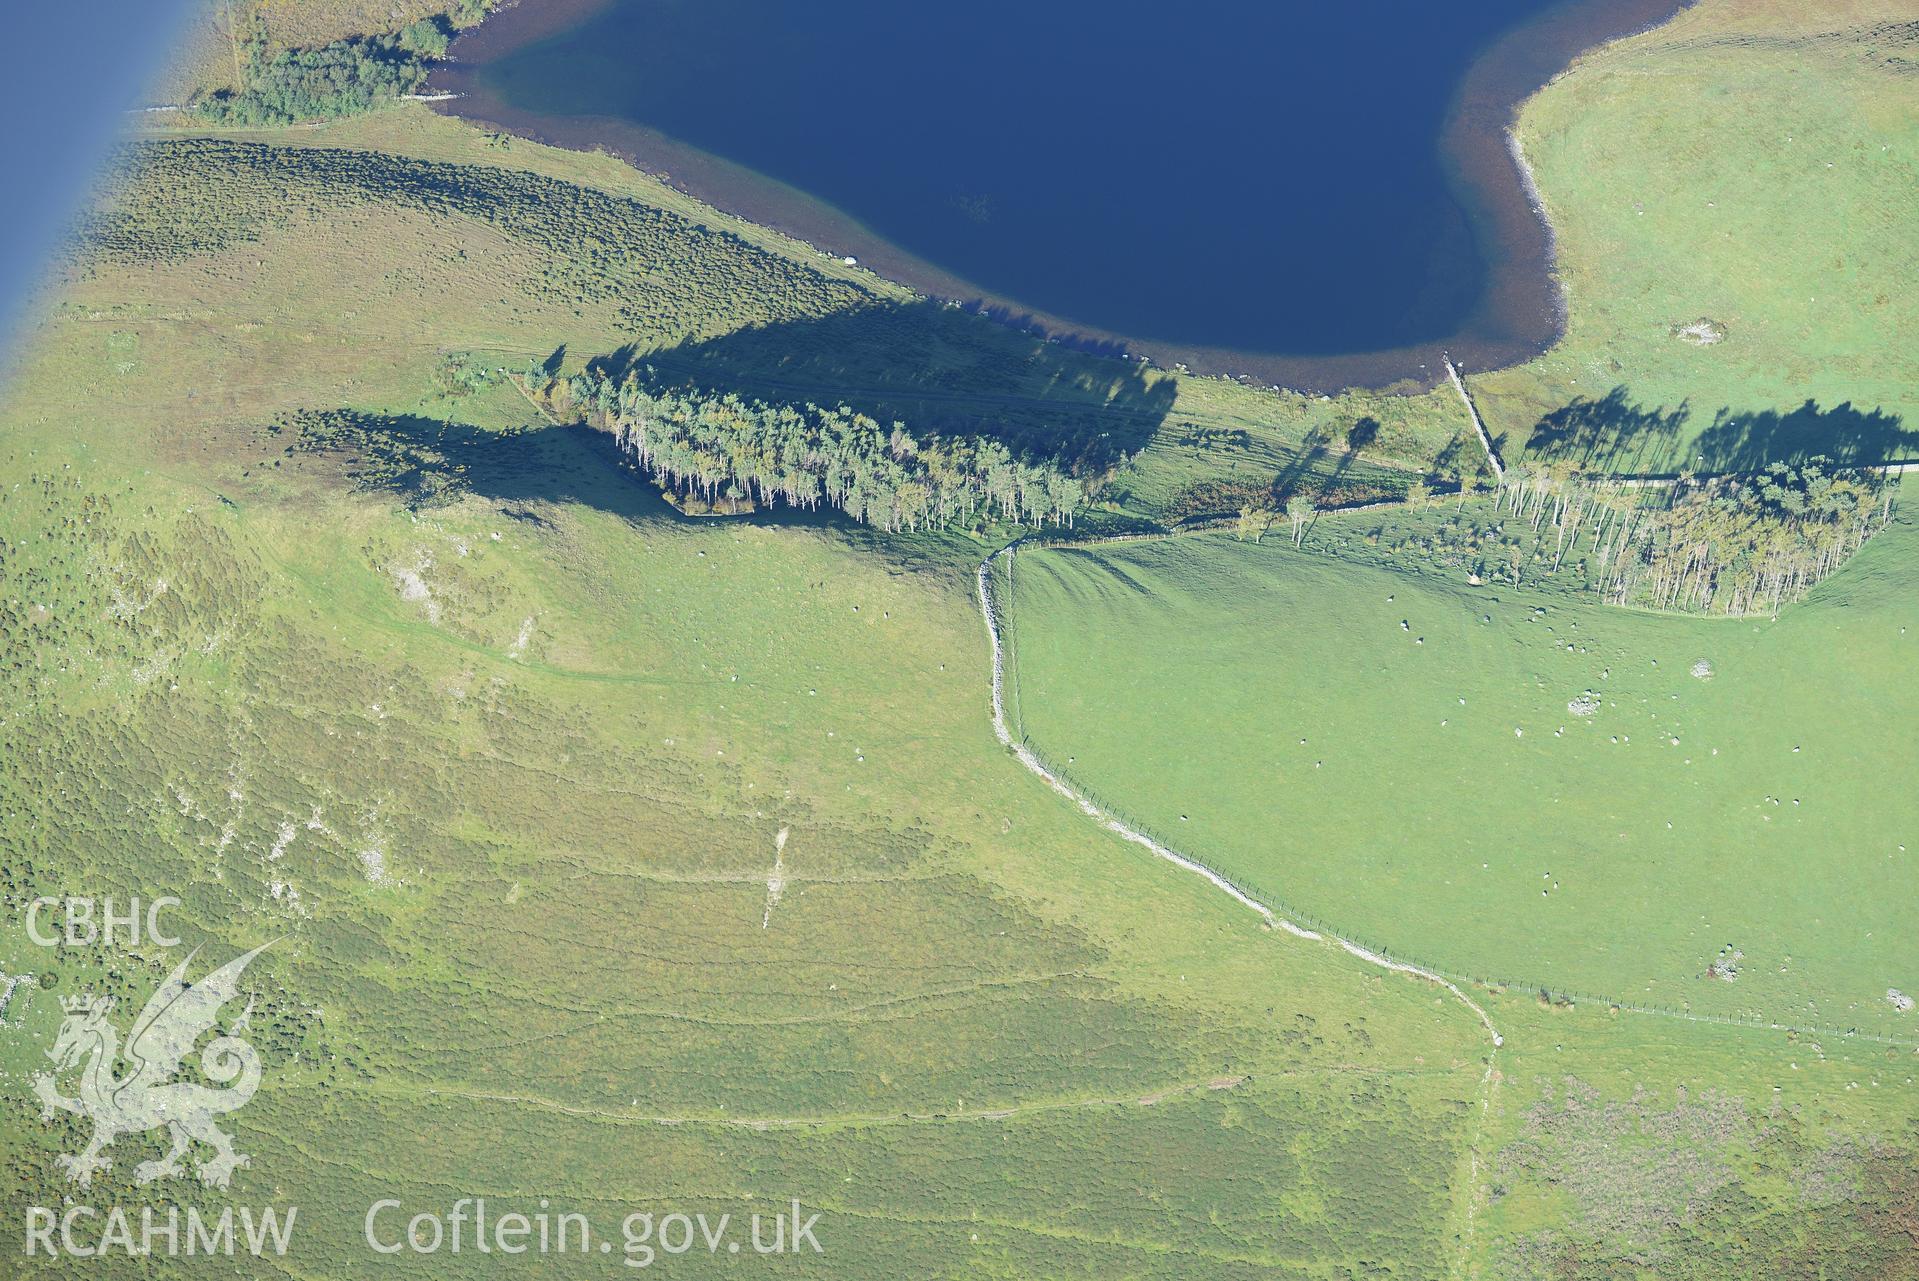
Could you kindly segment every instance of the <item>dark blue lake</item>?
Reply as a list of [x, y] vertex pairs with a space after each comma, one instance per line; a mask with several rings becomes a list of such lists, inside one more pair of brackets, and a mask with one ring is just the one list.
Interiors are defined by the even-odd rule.
[[1551, 339], [1555, 321], [1545, 232], [1527, 205], [1502, 133], [1514, 102], [1562, 66], [1572, 51], [1671, 10], [1670, 0], [1587, 5], [1495, 0], [1448, 6], [1425, 0], [1189, 0], [1178, 7], [1132, 0], [972, 0], [964, 5], [862, 0], [606, 0], [551, 31], [553, 16], [510, 10], [481, 30], [497, 47], [463, 75], [483, 114], [560, 142], [606, 145], [721, 206], [795, 233], [932, 292], [1030, 314], [1055, 331], [1129, 340], [1131, 346], [1210, 367], [1261, 370], [1260, 357], [1382, 357], [1395, 377], [1447, 341], [1472, 355], [1514, 357]]

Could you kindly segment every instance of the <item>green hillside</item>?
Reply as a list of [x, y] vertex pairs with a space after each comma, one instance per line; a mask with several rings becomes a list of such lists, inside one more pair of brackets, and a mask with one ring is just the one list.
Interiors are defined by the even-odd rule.
[[[1629, 1002], [1919, 1038], [1884, 999], [1887, 989], [1919, 986], [1905, 942], [1919, 926], [1900, 884], [1919, 808], [1884, 782], [1914, 764], [1909, 722], [1919, 712], [1902, 679], [1919, 644], [1912, 566], [1919, 563], [1919, 533], [1901, 521], [1801, 606], [1765, 621], [1664, 617], [1521, 588], [1450, 583], [1312, 554], [1277, 536], [1260, 545], [1210, 538], [1020, 552], [1011, 563], [1010, 615], [1022, 726], [1044, 756], [1165, 840], [1337, 930], [1454, 973]], [[1708, 974], [1716, 959], [1743, 952], [1733, 981]]]
[[[145, 126], [116, 158], [37, 305], [0, 384], [0, 915], [0, 970], [19, 984], [0, 1015], [0, 1277], [71, 1277], [78, 1264], [18, 1253], [32, 1206], [299, 1206], [297, 1247], [282, 1260], [91, 1259], [103, 1277], [605, 1276], [627, 1262], [626, 1215], [818, 1213], [819, 1257], [658, 1257], [687, 1274], [901, 1277], [1899, 1277], [1913, 1274], [1915, 1024], [1886, 995], [1918, 991], [1908, 865], [1918, 531], [1903, 519], [1777, 620], [1673, 618], [1610, 608], [1525, 561], [1522, 586], [1470, 586], [1429, 513], [1322, 516], [1300, 548], [1209, 537], [1021, 552], [1004, 582], [1023, 731], [1101, 802], [1306, 919], [1460, 975], [1502, 1040], [1446, 989], [1282, 929], [1072, 806], [995, 741], [974, 568], [1020, 529], [988, 523], [894, 537], [815, 513], [686, 520], [595, 431], [554, 419], [493, 370], [637, 363], [687, 393], [849, 405], [886, 423], [1021, 442], [1092, 484], [1077, 532], [1144, 529], [1290, 494], [1383, 499], [1483, 469], [1457, 396], [1405, 387], [1313, 398], [1090, 357], [939, 306], [597, 155], [565, 153], [404, 106], [282, 131]], [[1540, 422], [1588, 393], [1664, 415], [1562, 414], [1550, 438], [1630, 471], [1693, 443], [1723, 403], [1729, 450], [1899, 443], [1910, 419], [1911, 34], [1891, 2], [1824, 9], [1706, 0], [1672, 26], [1592, 56], [1528, 107], [1520, 128], [1560, 232], [1574, 323], [1565, 344], [1524, 368], [1470, 377], [1514, 459]], [[270, 941], [245, 978], [261, 1093], [227, 1122], [249, 1162], [226, 1189], [135, 1177], [166, 1148], [156, 1130], [122, 1136], [85, 1190], [59, 1164], [88, 1140], [79, 1116], [42, 1120], [34, 1085], [72, 997], [110, 995], [122, 1030], [184, 952], [34, 944], [17, 925], [36, 896], [176, 895], [170, 917], [201, 968]], [[443, 1216], [460, 1197], [585, 1214], [612, 1249], [525, 1259], [370, 1252], [364, 1216], [382, 1198]], [[419, 17], [419, 4], [275, 0], [270, 39], [310, 44]], [[233, 18], [209, 6], [181, 83], [222, 84]], [[1629, 202], [1710, 187], [1739, 222], [1722, 246], [1707, 214]], [[1797, 165], [1758, 120], [1847, 156]], [[1670, 332], [1701, 314], [1727, 328], [1697, 349]]]

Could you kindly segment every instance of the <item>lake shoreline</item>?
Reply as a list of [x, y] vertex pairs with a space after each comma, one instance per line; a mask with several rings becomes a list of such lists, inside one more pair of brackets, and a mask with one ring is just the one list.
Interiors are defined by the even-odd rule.
[[1554, 233], [1514, 130], [1520, 106], [1589, 51], [1664, 24], [1692, 0], [1565, 0], [1498, 38], [1467, 68], [1441, 131], [1440, 149], [1448, 180], [1485, 268], [1480, 301], [1452, 335], [1415, 345], [1334, 355], [1260, 352], [1160, 341], [1107, 331], [1032, 309], [1018, 300], [989, 292], [890, 242], [843, 212], [798, 190], [622, 118], [550, 116], [513, 107], [488, 90], [477, 68], [585, 22], [616, 0], [517, 0], [456, 41], [452, 60], [433, 73], [431, 89], [460, 95], [433, 109], [543, 144], [612, 155], [720, 211], [769, 228], [834, 258], [855, 257], [861, 266], [926, 296], [955, 303], [1073, 347], [1151, 361], [1159, 366], [1315, 395], [1364, 387], [1414, 393], [1444, 381], [1446, 356], [1472, 373], [1524, 364], [1554, 346], [1565, 333], [1565, 301], [1555, 264]]

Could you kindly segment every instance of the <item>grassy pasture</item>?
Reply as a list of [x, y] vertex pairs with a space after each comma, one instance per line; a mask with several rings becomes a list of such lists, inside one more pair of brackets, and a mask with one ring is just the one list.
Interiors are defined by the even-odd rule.
[[[1449, 971], [1669, 1007], [1919, 1037], [1884, 994], [1919, 985], [1908, 943], [1919, 925], [1905, 894], [1919, 809], [1887, 781], [1911, 764], [1913, 701], [1903, 677], [1919, 639], [1912, 583], [1919, 531], [1901, 521], [1803, 605], [1772, 621], [1701, 620], [1634, 613], [1523, 587], [1479, 587], [1296, 551], [1278, 530], [1259, 546], [1214, 537], [1018, 554], [1009, 598], [1023, 728], [1051, 761], [1171, 843], [1335, 927]], [[1743, 953], [1735, 981], [1706, 974], [1726, 948]], [[1600, 706], [1583, 717], [1568, 705], [1590, 693]]]
[[[1, 968], [57, 974], [0, 1028], [0, 1220], [70, 1191], [49, 1162], [78, 1136], [34, 1121], [25, 1089], [66, 993], [91, 987], [134, 1001], [164, 972], [162, 957], [27, 948], [10, 922], [28, 892], [179, 892], [192, 939], [216, 951], [285, 936], [262, 961], [254, 1033], [270, 1075], [236, 1127], [253, 1158], [234, 1199], [298, 1201], [310, 1232], [290, 1276], [390, 1275], [360, 1246], [360, 1212], [382, 1194], [437, 1208], [466, 1192], [591, 1209], [747, 1210], [794, 1195], [826, 1213], [824, 1275], [1620, 1275], [1654, 1249], [1707, 1275], [1898, 1275], [1900, 1187], [1873, 1181], [1909, 1152], [1910, 1051], [1490, 999], [1508, 1041], [1482, 1094], [1485, 1040], [1470, 1015], [1432, 990], [1269, 931], [1200, 883], [1103, 836], [992, 746], [964, 539], [884, 549], [830, 524], [680, 523], [574, 432], [545, 430], [508, 388], [446, 401], [431, 383], [442, 350], [681, 353], [688, 370], [971, 414], [1084, 412], [1155, 426], [1141, 463], [1119, 478], [1135, 515], [1165, 514], [1195, 485], [1292, 469], [1306, 428], [1376, 416], [1380, 459], [1422, 466], [1458, 439], [1456, 401], [1367, 395], [1322, 402], [1081, 360], [979, 327], [909, 328], [874, 350], [845, 349], [818, 320], [907, 301], [884, 283], [704, 209], [606, 159], [534, 148], [405, 108], [325, 128], [163, 143], [118, 187], [0, 395], [0, 865], [8, 898]], [[1873, 1008], [1913, 924], [1884, 880], [1868, 896], [1838, 860], [1805, 862], [1815, 893], [1756, 905], [1755, 876], [1788, 864], [1787, 834], [1815, 853], [1912, 827], [1895, 793], [1850, 814], [1837, 801], [1897, 772], [1896, 687], [1912, 551], [1904, 529], [1888, 534], [1801, 613], [1694, 653], [1697, 624], [1606, 614], [1589, 626], [1617, 654], [1660, 657], [1662, 677], [1614, 663], [1622, 719], [1680, 691], [1687, 744], [1714, 730], [1813, 806], [1701, 846], [1722, 875], [1668, 860], [1736, 913], [1857, 910], [1873, 940], [1821, 933], [1791, 963], [1749, 946], [1741, 978], [1694, 999]], [[1465, 590], [1265, 549], [1180, 544], [1197, 595], [1213, 584], [1301, 607], [1286, 623], [1325, 673], [1364, 665], [1444, 701], [1370, 594], [1381, 587], [1431, 616], [1421, 660], [1469, 649], [1504, 675], [1473, 698], [1501, 716], [1547, 712], [1590, 654], [1560, 658], [1543, 628], [1587, 619], [1554, 595], [1538, 624], [1505, 610], [1483, 643]], [[1394, 725], [1363, 678], [1332, 698], [1269, 672], [1263, 721], [1168, 631], [1180, 702], [1224, 701], [1252, 742], [1297, 698], [1317, 743], [1456, 755], [1408, 712]], [[400, 493], [350, 450], [288, 453], [290, 414], [343, 408], [446, 425], [465, 444], [426, 485]], [[1420, 902], [1325, 861], [1317, 873], [1397, 947], [1410, 920], [1450, 947], [1488, 901], [1426, 880]], [[1451, 800], [1493, 794], [1515, 832], [1521, 791], [1612, 763], [1589, 735], [1536, 754], [1501, 741]], [[1731, 692], [1818, 657], [1834, 669], [1826, 708], [1796, 685], [1774, 721]], [[1755, 824], [1634, 766], [1619, 795]], [[1058, 578], [1072, 609], [1154, 611], [1091, 571]], [[1608, 952], [1552, 960], [1598, 970], [1639, 962], [1645, 932], [1591, 927]], [[1273, 648], [1199, 599], [1182, 605], [1256, 662]], [[100, 1197], [138, 1206], [131, 1165], [157, 1149], [125, 1139]], [[1571, 928], [1518, 888], [1504, 904], [1534, 942]], [[1666, 939], [1654, 981], [1680, 985], [1712, 955]], [[1609, 1166], [1577, 1123], [1598, 1114], [1633, 1139]], [[1788, 22], [1788, 11], [1713, 4], [1701, 21]], [[1647, 170], [1682, 183], [1699, 156], [1646, 151]], [[486, 1259], [441, 1255], [420, 1272], [483, 1275]], [[1703, 654], [1720, 666], [1709, 686], [1667, 670]], [[769, 912], [767, 881], [784, 828], [785, 886]], [[1590, 883], [1567, 882], [1580, 908], [1614, 909]], [[1636, 833], [1631, 857], [1666, 857], [1657, 831]], [[563, 1259], [556, 1274], [605, 1276], [603, 1260]], [[113, 1275], [201, 1273], [105, 1260]], [[1354, 620], [1343, 632], [1308, 611], [1330, 603]], [[1085, 633], [1061, 646], [1094, 668]]]
[[[0, 800], [8, 819], [9, 919], [29, 892], [180, 893], [189, 937], [216, 952], [280, 935], [261, 970], [266, 1091], [235, 1121], [253, 1161], [234, 1196], [291, 1200], [311, 1223], [301, 1273], [371, 1276], [358, 1218], [382, 1194], [435, 1205], [448, 1188], [585, 1207], [596, 1219], [646, 1207], [735, 1209], [796, 1195], [825, 1212], [831, 1274], [1243, 1275], [1387, 1258], [1406, 1276], [1441, 1275], [1461, 1129], [1483, 1048], [1468, 1018], [1412, 983], [1381, 986], [1327, 952], [1287, 947], [1239, 910], [1098, 835], [995, 750], [978, 711], [984, 664], [970, 603], [942, 577], [903, 574], [806, 529], [680, 526], [656, 504], [612, 512], [578, 500], [467, 498], [409, 513], [384, 491], [354, 496], [339, 460], [301, 455], [208, 492], [187, 463], [156, 472], [121, 468], [72, 434], [26, 432], [8, 411], [5, 597], [36, 605], [8, 611], [7, 733], [34, 750], [8, 753]], [[51, 996], [91, 988], [137, 1001], [163, 962], [84, 950], [41, 954], [10, 928], [0, 969], [56, 972], [60, 986], [11, 1012], [0, 1052], [8, 1111], [27, 1116], [25, 1079], [59, 1015]], [[8, 1124], [6, 1215], [65, 1189], [50, 1160], [72, 1131]], [[127, 1171], [152, 1145], [124, 1140], [105, 1193], [138, 1205]], [[564, 476], [605, 464], [557, 439], [536, 462]], [[770, 907], [767, 880], [784, 829], [785, 887]]]
[[[1796, 453], [1855, 454], [1863, 460], [1919, 457], [1919, 358], [1907, 336], [1919, 323], [1911, 282], [1919, 276], [1919, 106], [1911, 87], [1919, 46], [1909, 5], [1890, 0], [1807, 6], [1745, 0], [1709, 0], [1657, 30], [1593, 52], [1525, 107], [1518, 129], [1555, 227], [1571, 321], [1564, 341], [1537, 361], [1475, 379], [1481, 411], [1512, 454], [1526, 450], [1542, 420], [1556, 413], [1584, 430], [1540, 452], [1587, 457], [1599, 468], [1626, 471], [1745, 469]], [[1719, 326], [1720, 340], [1700, 344], [1680, 332], [1701, 319]]]
[[[514, 462], [560, 497], [504, 500], [452, 488], [410, 512], [383, 489], [353, 493], [351, 459], [303, 454], [219, 480], [220, 502], [192, 463], [130, 470], [104, 456], [140, 438], [140, 408], [48, 432], [24, 425], [45, 384], [31, 370], [5, 410], [4, 598], [56, 606], [8, 616], [7, 729], [36, 751], [8, 755], [0, 780], [9, 896], [74, 889], [182, 893], [190, 939], [216, 950], [272, 937], [255, 1025], [270, 1077], [236, 1131], [253, 1160], [234, 1196], [303, 1206], [299, 1275], [369, 1276], [358, 1216], [381, 1195], [439, 1207], [450, 1189], [584, 1210], [598, 1226], [636, 1207], [742, 1213], [795, 1194], [822, 1212], [832, 1275], [1345, 1275], [1367, 1263], [1396, 1276], [1445, 1276], [1465, 1257], [1498, 1276], [1579, 1242], [1609, 1184], [1556, 1185], [1591, 1153], [1563, 1119], [1568, 1074], [1612, 1104], [1690, 1117], [1678, 1088], [1729, 1095], [1709, 1116], [1763, 1117], [1767, 1080], [1786, 1083], [1804, 1152], [1844, 1165], [1850, 1135], [1899, 1136], [1897, 1092], [1844, 1086], [1906, 1067], [1844, 1042], [1817, 1051], [1736, 1031], [1493, 1002], [1508, 1041], [1485, 1119], [1474, 1129], [1484, 1034], [1450, 999], [1270, 931], [1199, 883], [1107, 839], [992, 748], [984, 721], [982, 648], [962, 573], [903, 573], [824, 530], [674, 522], [650, 500], [615, 509], [590, 482], [605, 463], [574, 436], [546, 437]], [[63, 949], [51, 962], [60, 983], [0, 1035], [0, 1102], [16, 1111], [60, 994], [89, 987], [137, 1001], [165, 959]], [[1726, 1206], [1750, 1186], [1779, 1217], [1802, 1206], [1780, 1171], [1796, 1154], [1740, 1129], [1701, 1158]], [[47, 1160], [76, 1134], [26, 1123], [4, 1127], [6, 1215], [64, 1189]], [[1630, 1161], [1607, 1168], [1669, 1250], [1691, 1247], [1662, 1223], [1687, 1198]], [[104, 1192], [140, 1205], [125, 1171], [149, 1149], [126, 1139]], [[496, 431], [516, 416], [505, 397], [447, 408]], [[8, 931], [0, 968], [44, 970], [49, 958]], [[768, 917], [765, 875], [781, 827], [789, 882]], [[1823, 1228], [1827, 1250], [1857, 1234], [1866, 1260], [1880, 1239], [1843, 1220]], [[486, 1275], [473, 1258], [444, 1256], [421, 1273]], [[603, 1275], [595, 1261], [566, 1258], [558, 1275]], [[1667, 1135], [1657, 1161], [1688, 1159]]]
[[[829, 1275], [1338, 1275], [1376, 1264], [1404, 1276], [1443, 1276], [1458, 1227], [1458, 1170], [1485, 1043], [1468, 1014], [1413, 982], [1383, 984], [1334, 953], [1293, 946], [1202, 886], [1098, 833], [996, 749], [985, 722], [985, 650], [969, 593], [970, 550], [927, 539], [914, 570], [830, 525], [683, 522], [611, 464], [592, 436], [548, 427], [508, 385], [449, 400], [432, 383], [442, 347], [539, 354], [578, 333], [619, 334], [618, 308], [685, 298], [723, 327], [862, 288], [727, 239], [722, 255], [688, 229], [643, 239], [668, 214], [574, 197], [563, 218], [522, 204], [491, 220], [456, 206], [464, 169], [402, 201], [369, 199], [354, 170], [314, 182], [233, 162], [225, 141], [159, 177], [110, 192], [92, 247], [55, 291], [0, 403], [0, 561], [7, 920], [35, 892], [178, 893], [189, 938], [214, 954], [271, 937], [254, 1021], [268, 1082], [234, 1124], [253, 1160], [232, 1195], [303, 1206], [298, 1276], [372, 1276], [359, 1218], [379, 1195], [437, 1207], [449, 1190], [586, 1207], [597, 1220], [636, 1208], [745, 1211], [795, 1195], [822, 1211]], [[163, 971], [163, 957], [30, 948], [10, 924], [0, 968], [57, 975], [0, 1029], [4, 1218], [68, 1190], [51, 1159], [78, 1136], [34, 1121], [26, 1087], [68, 992], [98, 989], [134, 1003]], [[420, 484], [395, 485], [371, 444], [294, 445], [299, 410], [338, 408], [445, 426]], [[568, 246], [616, 224], [630, 247], [604, 292], [571, 288]], [[129, 1181], [152, 1142], [127, 1139], [99, 1192], [129, 1206], [172, 1194]], [[560, 1275], [605, 1275], [597, 1257], [553, 1262]], [[481, 1274], [471, 1254], [421, 1271]], [[781, 830], [784, 886], [768, 894]]]

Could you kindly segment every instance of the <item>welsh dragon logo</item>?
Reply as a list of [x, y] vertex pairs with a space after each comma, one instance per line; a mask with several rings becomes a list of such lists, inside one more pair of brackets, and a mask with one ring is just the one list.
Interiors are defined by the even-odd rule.
[[[93, 1122], [94, 1134], [80, 1154], [62, 1154], [57, 1162], [71, 1180], [85, 1187], [96, 1172], [112, 1166], [104, 1153], [120, 1136], [166, 1127], [172, 1147], [161, 1159], [140, 1162], [133, 1173], [141, 1184], [183, 1174], [183, 1159], [195, 1141], [213, 1150], [196, 1164], [195, 1171], [206, 1185], [226, 1189], [235, 1170], [250, 1163], [214, 1121], [248, 1103], [262, 1078], [259, 1055], [243, 1037], [253, 1007], [251, 1001], [225, 1032], [208, 1042], [198, 1058], [202, 1074], [223, 1088], [172, 1079], [203, 1034], [214, 1028], [221, 1008], [236, 996], [240, 976], [267, 944], [242, 955], [193, 984], [184, 977], [197, 949], [180, 962], [145, 1004], [121, 1051], [118, 1031], [107, 1019], [115, 1004], [112, 998], [84, 996], [63, 998], [64, 1019], [48, 1056], [56, 1064], [52, 1073], [39, 1073], [32, 1082], [45, 1120], [52, 1121], [57, 1110], [78, 1114]], [[77, 1098], [58, 1094], [56, 1077], [76, 1068], [79, 1072]], [[123, 1059], [127, 1070], [115, 1072]]]

